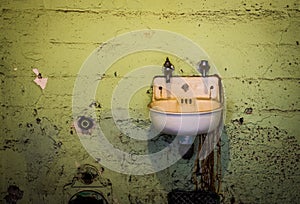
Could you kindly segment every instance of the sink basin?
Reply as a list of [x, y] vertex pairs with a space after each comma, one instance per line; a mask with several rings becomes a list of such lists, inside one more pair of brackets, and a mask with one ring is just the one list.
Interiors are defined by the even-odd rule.
[[151, 103], [149, 104], [151, 121], [154, 128], [162, 133], [174, 135], [193, 136], [206, 133], [209, 133], [217, 129], [221, 122], [223, 111], [223, 97], [221, 81], [217, 75], [204, 77], [199, 76], [183, 77], [172, 77], [170, 83], [166, 83], [164, 76], [156, 76], [153, 80], [153, 94]]

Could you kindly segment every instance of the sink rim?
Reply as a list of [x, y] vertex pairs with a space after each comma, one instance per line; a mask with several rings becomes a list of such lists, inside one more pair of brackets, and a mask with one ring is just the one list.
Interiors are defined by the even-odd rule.
[[223, 110], [223, 105], [221, 105], [221, 107], [208, 111], [203, 111], [187, 112], [176, 112], [164, 111], [160, 111], [156, 109], [152, 108], [149, 108], [150, 110], [151, 111], [163, 114], [172, 115], [200, 115], [209, 114], [215, 112], [217, 112]]
[[150, 110], [151, 111], [163, 114], [182, 115], [191, 115], [206, 114], [216, 112], [224, 109], [224, 104], [218, 101], [210, 100], [196, 100], [200, 102], [201, 101], [211, 103], [215, 103], [215, 108], [209, 109], [199, 110], [187, 111], [176, 111], [164, 109], [159, 108], [162, 107], [160, 103], [161, 102], [166, 103], [171, 102], [175, 103], [174, 102], [179, 105], [181, 105], [178, 100], [170, 99], [166, 99], [168, 100], [164, 100], [158, 101], [159, 100], [151, 101], [148, 105], [148, 107]]

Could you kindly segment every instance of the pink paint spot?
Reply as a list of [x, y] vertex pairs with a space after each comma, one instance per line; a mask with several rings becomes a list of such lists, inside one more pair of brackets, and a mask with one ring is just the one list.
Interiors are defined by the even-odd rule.
[[45, 89], [47, 82], [48, 78], [43, 78], [39, 72], [38, 69], [34, 69], [32, 70], [36, 75], [37, 76], [34, 80], [34, 82], [38, 85], [43, 89]]

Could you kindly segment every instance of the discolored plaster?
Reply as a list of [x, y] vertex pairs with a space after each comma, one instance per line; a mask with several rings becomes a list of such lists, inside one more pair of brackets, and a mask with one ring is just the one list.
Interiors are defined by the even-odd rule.
[[[140, 29], [164, 29], [182, 34], [202, 46], [214, 62], [223, 79], [226, 99], [226, 122], [222, 137], [223, 145], [222, 155], [223, 175], [222, 193], [224, 197], [224, 203], [298, 203], [299, 173], [299, 108], [300, 79], [299, 64], [299, 3], [295, 1], [244, 1], [240, 2], [198, 1], [100, 1], [10, 1], [2, 0], [1, 5], [0, 83], [1, 135], [0, 139], [1, 169], [0, 174], [1, 181], [0, 200], [4, 201], [9, 185], [15, 185], [24, 191], [23, 196], [17, 203], [64, 203], [74, 191], [67, 192], [62, 188], [71, 181], [76, 173], [78, 165], [91, 164], [100, 169], [104, 169], [101, 178], [111, 180], [112, 188], [111, 203], [167, 203], [167, 193], [174, 189], [193, 190], [194, 186], [191, 181], [193, 162], [182, 160], [159, 173], [142, 176], [125, 175], [114, 172], [96, 162], [81, 145], [73, 125], [72, 110], [72, 99], [73, 87], [80, 67], [91, 52], [107, 40], [123, 33]], [[114, 124], [110, 111], [110, 97], [114, 87], [127, 73], [137, 67], [149, 64], [161, 64], [166, 54], [147, 52], [130, 56], [115, 63], [103, 77], [93, 105], [96, 109], [97, 120], [114, 145], [135, 155], [149, 152], [149, 143], [136, 142], [122, 134]], [[134, 97], [130, 107], [132, 119], [122, 123], [132, 123], [144, 126], [149, 124], [146, 104], [150, 97], [146, 87]], [[32, 82], [35, 76], [32, 72], [32, 68], [38, 68], [48, 79], [47, 87], [43, 91]], [[177, 74], [191, 74], [191, 68], [177, 58], [173, 63], [181, 69], [176, 69]], [[165, 145], [171, 138], [165, 137], [152, 141], [152, 152]]]

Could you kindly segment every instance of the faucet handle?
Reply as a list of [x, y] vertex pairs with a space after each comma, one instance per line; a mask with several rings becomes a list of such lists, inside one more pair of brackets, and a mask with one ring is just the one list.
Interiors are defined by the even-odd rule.
[[163, 66], [165, 67], [163, 68], [168, 68], [174, 70], [175, 69], [174, 65], [170, 62], [169, 58], [167, 57], [165, 62]]
[[207, 60], [201, 60], [200, 64], [199, 65], [199, 71], [201, 74], [201, 75], [205, 77], [207, 74], [210, 68], [210, 66]]

